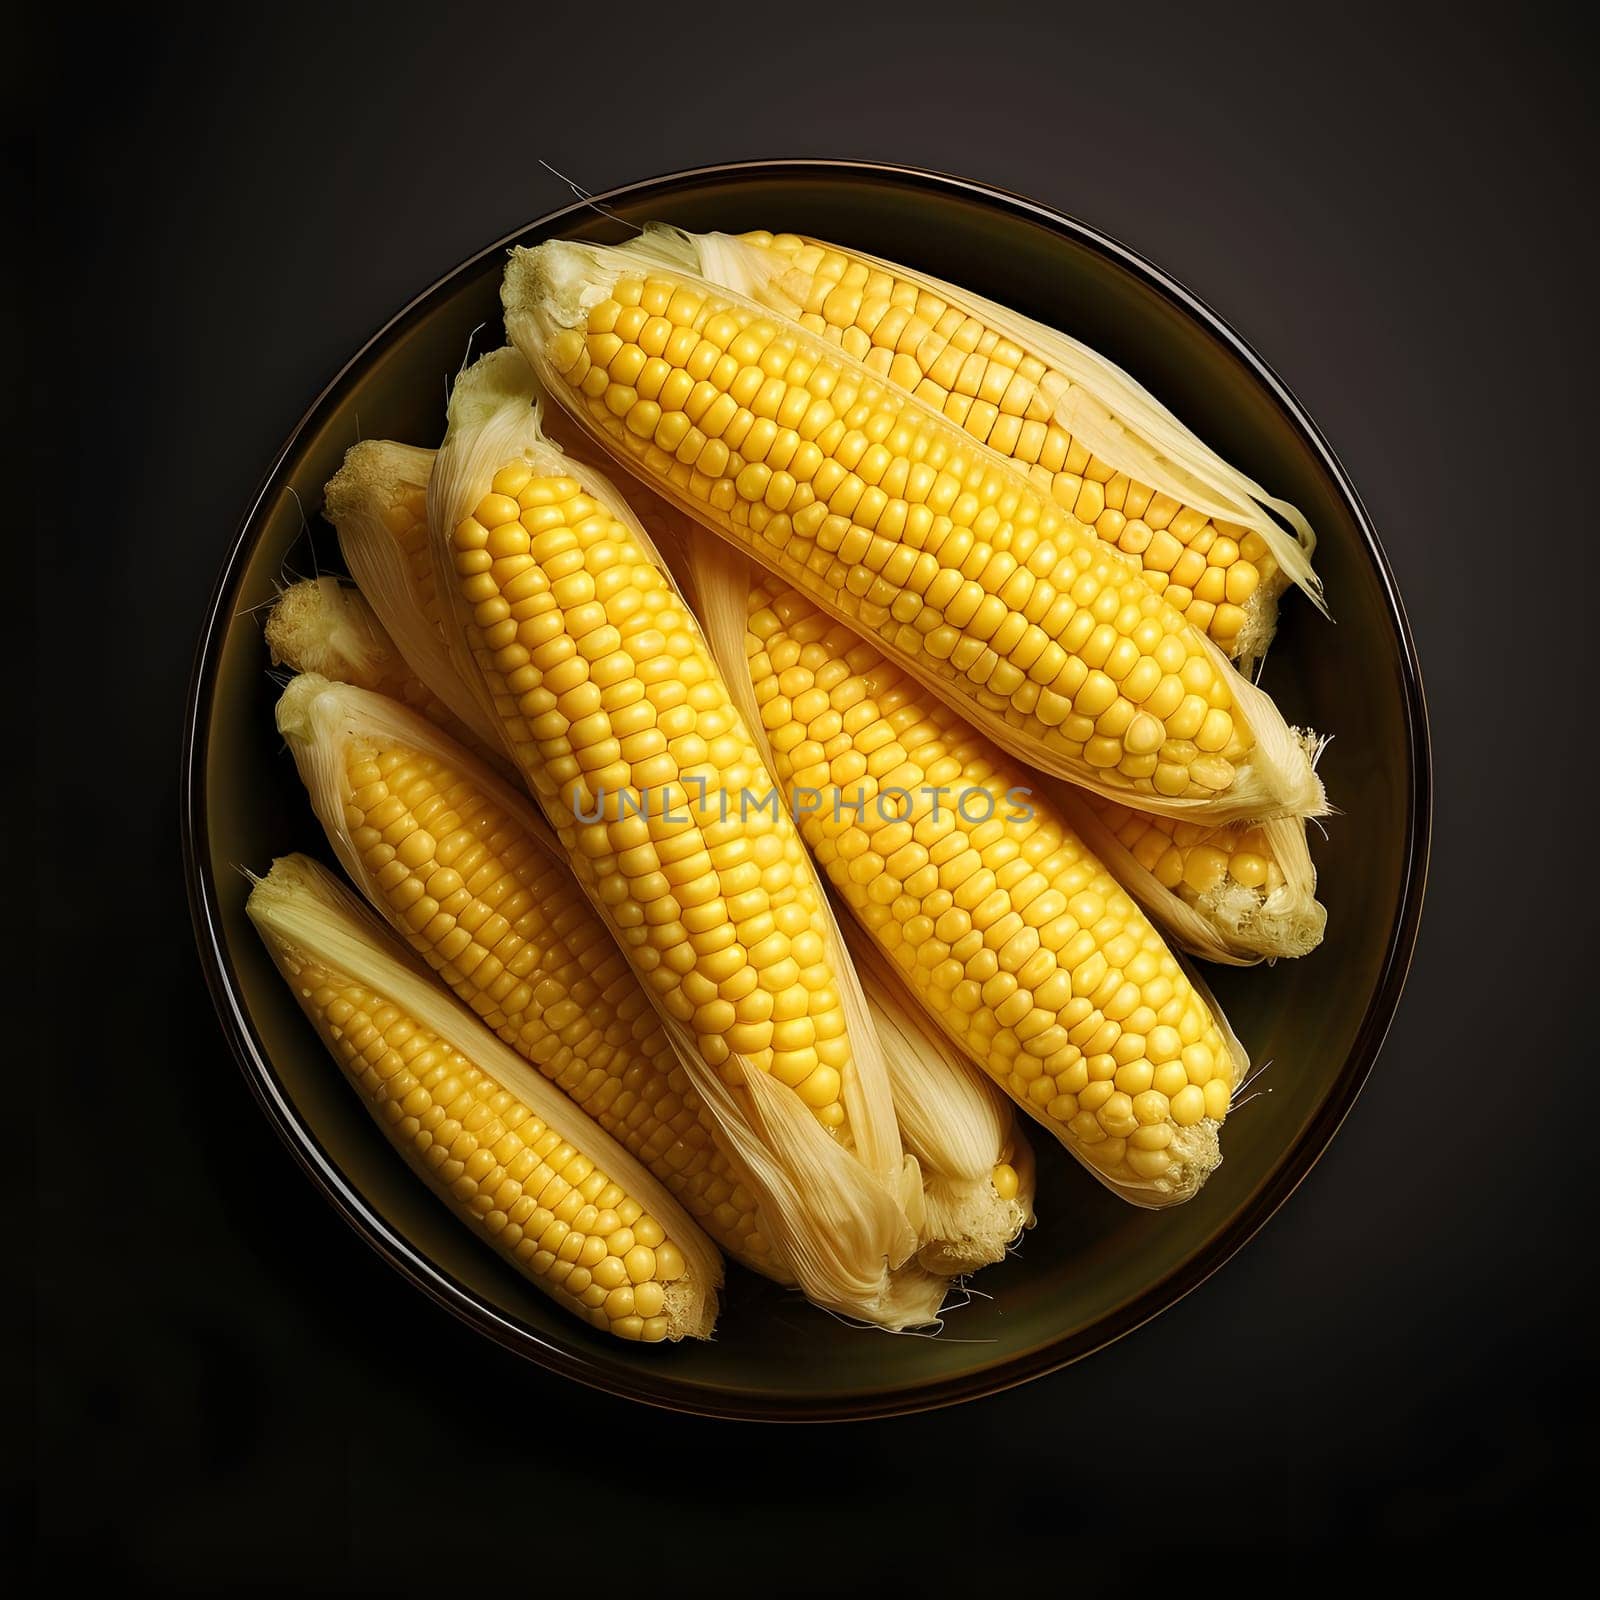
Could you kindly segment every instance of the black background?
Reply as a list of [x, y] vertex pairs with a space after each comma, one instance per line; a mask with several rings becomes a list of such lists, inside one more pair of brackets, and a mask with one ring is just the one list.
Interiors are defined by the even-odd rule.
[[[1352, 1562], [1371, 1580], [1504, 1556], [1527, 1574], [1580, 1527], [1579, 1359], [1593, 1258], [1576, 1223], [1593, 1178], [1592, 829], [1577, 796], [1593, 760], [1592, 408], [1594, 209], [1584, 53], [1555, 10], [1071, 5], [1042, 10], [898, 8], [552, 6], [36, 9], [17, 91], [40, 216], [22, 316], [34, 417], [36, 675], [6, 707], [30, 738], [38, 822], [14, 836], [33, 900], [9, 911], [36, 963], [20, 1012], [47, 1024], [7, 1062], [13, 1082], [36, 1090], [34, 1373], [34, 1448], [11, 1509], [42, 1572], [110, 1572], [182, 1586], [438, 1587], [455, 1594], [918, 1585], [941, 1595], [1046, 1581], [1133, 1593], [1237, 1576], [1261, 1553], [1297, 1588]], [[1390, 1040], [1357, 1112], [1300, 1192], [1240, 1259], [1151, 1327], [1072, 1371], [960, 1411], [851, 1428], [761, 1429], [657, 1415], [562, 1384], [486, 1344], [424, 1301], [334, 1219], [277, 1144], [225, 1052], [193, 952], [178, 858], [176, 777], [182, 693], [207, 592], [258, 475], [309, 399], [381, 320], [458, 260], [565, 199], [540, 157], [594, 189], [698, 163], [774, 155], [860, 156], [939, 167], [1030, 194], [1127, 240], [1208, 300], [1268, 358], [1319, 421], [1366, 497], [1409, 605], [1431, 701], [1438, 795], [1433, 872], [1415, 967]]]

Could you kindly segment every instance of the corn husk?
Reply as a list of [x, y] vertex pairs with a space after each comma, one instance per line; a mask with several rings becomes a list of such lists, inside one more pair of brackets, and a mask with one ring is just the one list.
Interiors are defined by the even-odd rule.
[[[320, 1032], [334, 1025], [316, 1015], [294, 972], [299, 960], [310, 960], [359, 984], [393, 1004], [408, 1019], [459, 1052], [503, 1090], [512, 1095], [654, 1217], [684, 1257], [685, 1273], [665, 1287], [668, 1339], [711, 1336], [723, 1269], [716, 1250], [672, 1197], [625, 1149], [574, 1107], [566, 1097], [447, 996], [415, 964], [377, 919], [316, 862], [298, 854], [276, 861], [266, 878], [257, 880], [246, 909], [277, 964]], [[450, 1186], [386, 1116], [374, 1118], [432, 1189], [467, 1224], [481, 1230], [482, 1216], [453, 1196]], [[571, 1302], [545, 1280], [529, 1272], [529, 1281], [571, 1310]], [[504, 1238], [480, 1232], [516, 1268], [523, 1270]]]
[[343, 558], [358, 587], [412, 671], [470, 732], [480, 749], [498, 752], [501, 747], [495, 720], [485, 715], [450, 664], [440, 607], [424, 575], [414, 568], [386, 521], [401, 508], [403, 500], [428, 487], [436, 453], [387, 440], [366, 440], [350, 448], [340, 470], [324, 489], [324, 514], [336, 529]]
[[[1279, 817], [1258, 826], [1285, 881], [1274, 889], [1250, 888], [1227, 877], [1214, 887], [1189, 900], [1162, 884], [1115, 835], [1103, 812], [1089, 797], [1065, 784], [1050, 783], [1050, 795], [1072, 822], [1074, 829], [1157, 924], [1189, 955], [1218, 964], [1240, 966], [1307, 955], [1322, 941], [1327, 913], [1316, 897], [1317, 880], [1303, 819]], [[1244, 829], [1236, 825], [1214, 831], [1214, 839], [1200, 840], [1224, 847]]]
[[1035, 1169], [1032, 1149], [1017, 1123], [1010, 1100], [944, 1038], [857, 925], [846, 925], [846, 941], [858, 968], [888, 1066], [902, 1140], [922, 1167], [923, 1215], [919, 1225], [919, 1260], [931, 1271], [950, 1276], [964, 1275], [1001, 1260], [1034, 1220]]
[[[717, 1121], [723, 1145], [752, 1176], [765, 1223], [808, 1298], [844, 1315], [896, 1329], [927, 1323], [937, 1315], [945, 1284], [909, 1260], [918, 1242], [907, 1209], [920, 1204], [920, 1174], [901, 1148], [888, 1078], [857, 981], [832, 918], [825, 932], [830, 968], [838, 978], [854, 1058], [842, 1094], [852, 1140], [850, 1147], [829, 1135], [795, 1091], [734, 1053], [737, 1088], [705, 1062], [690, 1031], [663, 1009], [662, 1017], [691, 1081]], [[458, 380], [449, 408], [449, 429], [428, 490], [437, 580], [456, 617], [448, 638], [455, 671], [473, 688], [484, 716], [500, 716], [467, 642], [470, 616], [455, 579], [447, 536], [489, 491], [495, 472], [512, 461], [525, 461], [536, 473], [577, 477], [586, 492], [635, 533], [641, 547], [660, 563], [646, 533], [618, 491], [599, 474], [568, 457], [547, 439], [541, 427], [532, 372], [514, 350], [502, 350], [480, 360]], [[541, 807], [570, 856], [577, 840], [572, 813], [541, 799]], [[592, 895], [602, 916], [611, 922], [611, 908]], [[538, 774], [523, 772], [538, 796]], [[827, 908], [819, 883], [817, 902]]]
[[[771, 322], [777, 314], [664, 258], [660, 234], [622, 249], [562, 240], [514, 251], [501, 289], [508, 335], [535, 368], [542, 390], [560, 403], [597, 442], [649, 486], [751, 558], [764, 562], [788, 582], [795, 582], [763, 540], [724, 524], [662, 469], [663, 453], [624, 433], [622, 440], [595, 426], [580, 398], [562, 380], [549, 354], [556, 339], [582, 323], [588, 308], [605, 297], [618, 279], [630, 273], [660, 277], [727, 304], [739, 304]], [[1235, 720], [1254, 740], [1226, 789], [1207, 796], [1166, 797], [1133, 790], [1052, 745], [1037, 718], [1013, 726], [964, 675], [943, 677], [924, 656], [904, 651], [891, 637], [880, 642], [893, 659], [1010, 753], [1033, 766], [1125, 803], [1136, 796], [1145, 809], [1213, 824], [1282, 815], [1309, 816], [1325, 813], [1328, 804], [1303, 737], [1287, 725], [1269, 696], [1234, 670], [1213, 642], [1196, 632], [1192, 635], [1228, 683]], [[947, 437], [952, 450], [983, 450], [968, 435], [911, 396], [900, 401], [932, 437]], [[864, 383], [881, 388], [881, 380], [834, 346], [790, 322], [785, 330], [803, 350], [856, 370]], [[807, 597], [846, 626], [861, 627], [833, 594], [815, 585]], [[1025, 495], [1043, 495], [1005, 460], [987, 452]], [[1081, 536], [1099, 546], [1098, 537], [1084, 529]]]
[[[297, 582], [282, 592], [270, 610], [263, 632], [274, 665], [287, 665], [295, 674], [315, 674], [385, 696], [415, 711], [478, 756], [494, 763], [503, 771], [509, 770], [497, 750], [489, 748], [411, 669], [359, 589], [331, 575]], [[454, 698], [471, 700], [461, 688]]]
[[[1277, 596], [1288, 582], [1297, 584], [1326, 615], [1321, 583], [1311, 564], [1316, 536], [1306, 516], [1221, 458], [1130, 375], [1076, 339], [969, 291], [905, 266], [832, 245], [821, 246], [903, 281], [984, 324], [1046, 368], [1034, 391], [1059, 427], [1109, 466], [1207, 516], [1259, 534], [1270, 551], [1282, 577], [1258, 590], [1249, 603], [1237, 653], [1245, 673], [1264, 654], [1275, 627]], [[771, 245], [772, 235], [694, 234], [654, 224], [646, 229], [642, 245], [734, 292], [795, 320], [805, 311], [813, 278]]]

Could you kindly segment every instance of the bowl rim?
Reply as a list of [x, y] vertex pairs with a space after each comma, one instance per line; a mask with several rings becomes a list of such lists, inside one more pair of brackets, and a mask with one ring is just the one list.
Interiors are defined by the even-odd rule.
[[[271, 458], [241, 518], [211, 595], [195, 650], [183, 722], [179, 784], [185, 881], [201, 964], [228, 1044], [257, 1102], [302, 1168], [349, 1225], [386, 1261], [436, 1302], [502, 1346], [560, 1375], [608, 1393], [680, 1413], [753, 1421], [840, 1421], [910, 1414], [978, 1399], [1062, 1369], [1125, 1337], [1204, 1283], [1261, 1230], [1317, 1164], [1364, 1088], [1393, 1019], [1415, 948], [1429, 862], [1432, 804], [1431, 744], [1421, 673], [1410, 627], [1390, 566], [1360, 496], [1319, 428], [1278, 375], [1222, 317], [1165, 271], [1097, 227], [1005, 189], [930, 169], [861, 159], [784, 158], [708, 164], [629, 183], [553, 210], [467, 257], [386, 319], [321, 389]], [[1242, 360], [1324, 467], [1359, 531], [1386, 604], [1396, 643], [1409, 759], [1405, 776], [1407, 824], [1400, 902], [1371, 998], [1333, 1091], [1270, 1176], [1191, 1259], [1091, 1326], [980, 1371], [864, 1395], [843, 1394], [812, 1402], [767, 1391], [725, 1392], [665, 1372], [652, 1376], [564, 1346], [503, 1315], [465, 1284], [417, 1251], [353, 1187], [290, 1103], [248, 1013], [222, 931], [218, 887], [211, 869], [205, 773], [218, 658], [269, 495], [305, 432], [382, 347], [451, 285], [532, 232], [558, 229], [568, 218], [618, 201], [646, 201], [686, 185], [770, 174], [892, 183], [969, 200], [1043, 227], [1117, 264], [1223, 342]]]

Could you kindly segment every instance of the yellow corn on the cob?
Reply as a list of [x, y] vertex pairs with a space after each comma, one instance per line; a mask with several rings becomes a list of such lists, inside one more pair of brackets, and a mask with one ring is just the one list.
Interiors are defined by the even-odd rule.
[[1205, 960], [1234, 965], [1308, 954], [1321, 942], [1327, 913], [1315, 896], [1316, 878], [1302, 819], [1281, 818], [1255, 825], [1237, 824], [1214, 829], [1134, 810], [1099, 796], [1059, 785], [1051, 792], [1083, 839], [1155, 921], [1186, 951]]
[[541, 818], [487, 768], [401, 707], [365, 691], [305, 674], [291, 682], [278, 703], [277, 719], [333, 850], [361, 892], [420, 957], [483, 1022], [647, 1166], [719, 1245], [756, 1270], [785, 1282], [793, 1278], [761, 1230], [756, 1200], [746, 1178], [714, 1144], [714, 1123], [692, 1088], [650, 1004], [600, 919], [582, 894]]
[[852, 911], [950, 1037], [1109, 1186], [1135, 1203], [1158, 1206], [1190, 1197], [1221, 1158], [1217, 1134], [1245, 1065], [1243, 1052], [1137, 907], [1022, 770], [882, 654], [781, 583], [704, 546], [696, 551], [697, 586], [709, 635], [731, 672], [742, 654], [752, 704], [816, 858]]
[[542, 437], [527, 366], [510, 350], [485, 358], [458, 381], [429, 496], [437, 567], [454, 609], [456, 659], [567, 852], [579, 881], [643, 980], [697, 1089], [756, 1186], [763, 1218], [806, 1293], [826, 1306], [897, 1327], [934, 1315], [943, 1287], [918, 1269], [894, 1273], [916, 1244], [904, 1207], [920, 1180], [901, 1152], [885, 1068], [821, 888], [793, 823], [773, 799], [771, 814], [745, 804], [764, 774], [759, 752], [733, 706], [696, 625], [627, 505], [603, 478], [580, 470]]
[[346, 453], [343, 466], [324, 489], [324, 516], [335, 526], [344, 560], [361, 591], [412, 671], [471, 730], [479, 748], [500, 752], [496, 726], [452, 667], [444, 629], [445, 615], [435, 586], [426, 505], [435, 452], [389, 441], [371, 440], [358, 443]]
[[[966, 1058], [954, 1050], [926, 1013], [907, 997], [903, 983], [854, 921], [845, 927], [845, 945], [855, 964], [888, 1071], [902, 1142], [921, 1167], [923, 1186], [920, 1211], [914, 1216], [919, 1238], [918, 1258], [928, 1270], [947, 1276], [962, 1276], [1001, 1259], [1023, 1230], [1033, 1224], [1034, 1165], [1032, 1152], [1004, 1095]], [[676, 509], [641, 489], [631, 502], [675, 572], [692, 581], [694, 527]]]
[[603, 1332], [647, 1342], [711, 1335], [722, 1268], [715, 1250], [667, 1192], [626, 1151], [418, 972], [392, 938], [327, 871], [301, 855], [280, 859], [250, 895], [247, 910], [303, 1009], [386, 1135], [450, 1208], [540, 1289]]
[[1267, 697], [1232, 670], [1219, 651], [1073, 516], [959, 428], [804, 329], [685, 272], [632, 252], [558, 241], [514, 253], [503, 288], [508, 332], [538, 369], [540, 380], [601, 442], [652, 486], [863, 633], [1023, 759], [1124, 801], [1206, 821], [1320, 811], [1324, 797], [1306, 752]]
[[[674, 231], [661, 241], [672, 255], [685, 245], [703, 276], [799, 322], [1015, 463], [1078, 520], [1140, 565], [1151, 585], [1230, 656], [1249, 663], [1263, 654], [1274, 630], [1278, 596], [1292, 578], [1321, 605], [1320, 586], [1309, 562], [1315, 539], [1304, 517], [1228, 466], [1127, 375], [1076, 341], [969, 292], [902, 266], [791, 234], [683, 235]], [[1292, 537], [1269, 512], [1269, 506], [1295, 529]]]
[[438, 695], [413, 672], [358, 589], [331, 575], [297, 582], [282, 592], [269, 612], [264, 632], [273, 665], [287, 665], [293, 672], [317, 674], [385, 696], [418, 713], [480, 757], [504, 768], [504, 757], [484, 744]]

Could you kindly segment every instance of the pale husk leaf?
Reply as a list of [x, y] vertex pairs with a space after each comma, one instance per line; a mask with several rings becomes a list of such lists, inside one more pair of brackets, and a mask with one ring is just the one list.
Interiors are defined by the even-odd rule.
[[324, 489], [324, 515], [336, 528], [341, 552], [353, 578], [412, 671], [490, 751], [501, 748], [494, 722], [485, 715], [458, 675], [451, 670], [443, 633], [417, 593], [403, 554], [382, 519], [404, 490], [427, 487], [434, 465], [434, 451], [384, 440], [365, 440], [350, 448], [340, 470]]
[[[1034, 1168], [1032, 1150], [1015, 1119], [1011, 1103], [981, 1071], [959, 1054], [910, 998], [865, 933], [852, 922], [845, 939], [857, 964], [889, 1069], [902, 1138], [922, 1168], [924, 1210], [919, 1229], [919, 1260], [932, 1271], [960, 1276], [1001, 1260], [1033, 1220]], [[1016, 1172], [1018, 1184], [1016, 1195], [1004, 1198], [996, 1186], [996, 1168], [1004, 1162]]]

